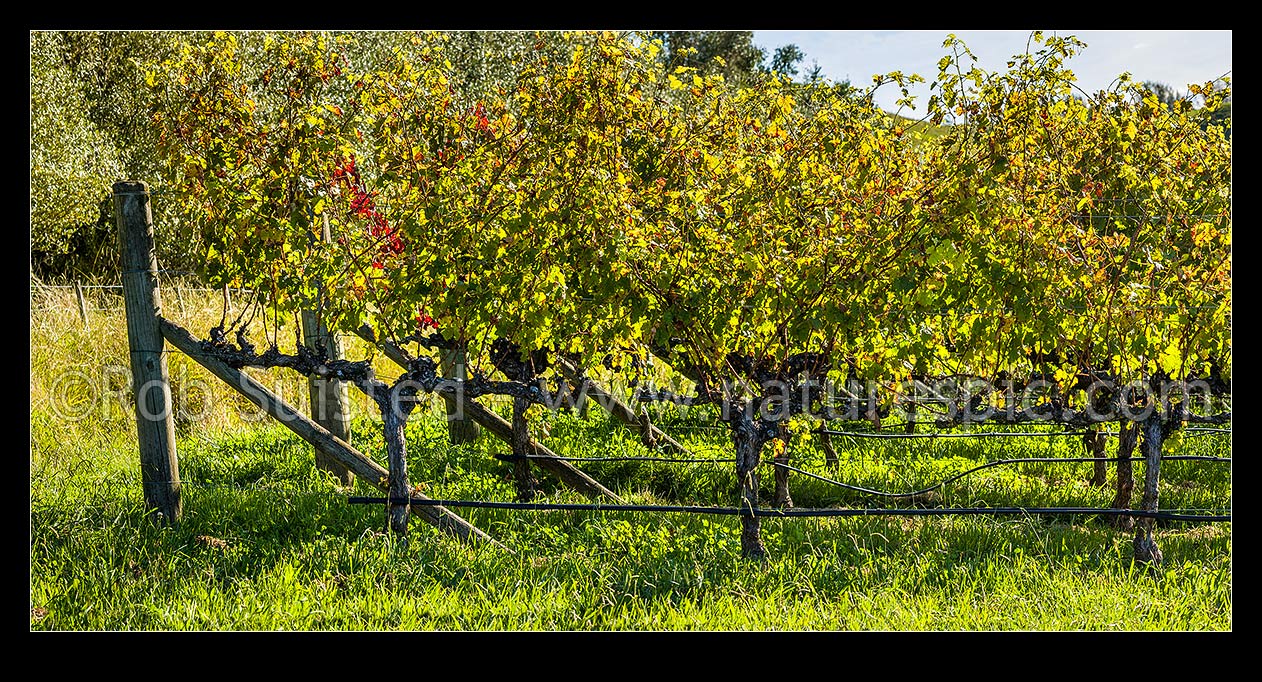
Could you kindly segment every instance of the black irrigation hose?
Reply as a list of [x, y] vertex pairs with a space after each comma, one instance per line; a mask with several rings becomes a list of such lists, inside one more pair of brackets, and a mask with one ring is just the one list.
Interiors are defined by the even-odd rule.
[[975, 508], [910, 508], [904, 509], [872, 508], [794, 509], [744, 508], [674, 505], [618, 505], [555, 503], [533, 503], [351, 496], [346, 499], [349, 504], [383, 504], [497, 509], [531, 511], [612, 511], [704, 514], [730, 516], [793, 517], [913, 516], [992, 515], [1093, 515], [1126, 516], [1171, 521], [1196, 522], [1231, 522], [1231, 515], [1184, 514], [1176, 512], [1157, 512], [1127, 509], [1070, 507], [1025, 508], [1015, 507]]
[[[1133, 456], [1128, 458], [1065, 457], [1021, 458], [994, 460], [952, 476], [932, 486], [919, 490], [901, 493], [895, 493], [870, 489], [837, 481], [779, 462], [772, 461], [773, 465], [846, 489], [884, 497], [912, 497], [928, 493], [973, 473], [992, 467], [1026, 462], [1037, 463], [1065, 462], [1130, 461], [1141, 461], [1146, 458]], [[1192, 455], [1161, 456], [1162, 461], [1177, 460], [1187, 460], [1225, 462], [1230, 462], [1231, 458], [1223, 457]]]

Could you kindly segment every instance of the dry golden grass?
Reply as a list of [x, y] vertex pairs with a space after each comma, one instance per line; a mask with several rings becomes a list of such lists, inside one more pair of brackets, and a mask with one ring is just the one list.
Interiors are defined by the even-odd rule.
[[[82, 319], [74, 287], [67, 285], [32, 285], [30, 329], [31, 358], [30, 395], [33, 421], [42, 419], [69, 438], [88, 443], [117, 430], [135, 430], [125, 317], [121, 290], [105, 288], [93, 283], [85, 286], [86, 322]], [[184, 436], [195, 430], [209, 434], [252, 428], [269, 423], [261, 411], [190, 358], [166, 344], [176, 429]], [[162, 281], [163, 315], [202, 339], [222, 319], [223, 299], [219, 292], [176, 281]], [[277, 369], [265, 371], [251, 369], [250, 374], [301, 411], [309, 412], [308, 380], [293, 372]], [[342, 335], [348, 359], [374, 358], [374, 368], [386, 380], [399, 374], [399, 368], [360, 339]], [[375, 413], [361, 392], [350, 391], [352, 418], [372, 417]], [[295, 334], [295, 321], [281, 319], [281, 349], [292, 353]], [[248, 335], [259, 347], [265, 347], [263, 321], [256, 317], [248, 326]], [[233, 300], [229, 312], [229, 322], [241, 312], [241, 301]]]

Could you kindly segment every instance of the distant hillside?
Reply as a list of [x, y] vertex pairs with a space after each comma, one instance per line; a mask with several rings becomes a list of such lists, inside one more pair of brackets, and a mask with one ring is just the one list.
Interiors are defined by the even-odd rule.
[[895, 114], [888, 114], [893, 118], [897, 119], [905, 123], [906, 129], [910, 131], [918, 132], [927, 137], [936, 138], [946, 134], [949, 130], [951, 126], [941, 125], [935, 125], [926, 121], [922, 121]]

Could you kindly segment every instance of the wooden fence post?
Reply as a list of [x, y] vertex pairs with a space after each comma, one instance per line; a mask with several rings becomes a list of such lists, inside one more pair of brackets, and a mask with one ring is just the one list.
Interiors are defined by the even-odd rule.
[[80, 281], [75, 281], [75, 289], [81, 320], [85, 328], [88, 327], [87, 310], [85, 298]]
[[[312, 377], [308, 381], [311, 406], [311, 415], [314, 421], [338, 438], [346, 442], [351, 442], [348, 391], [345, 383], [335, 379], [324, 379]], [[330, 359], [342, 359], [342, 347], [336, 336], [330, 332], [314, 311], [304, 310], [302, 316], [304, 343], [313, 349], [319, 344], [325, 344]], [[350, 486], [354, 484], [354, 474], [333, 456], [317, 447], [314, 452], [317, 468], [335, 475], [341, 485]]]
[[[347, 443], [351, 443], [350, 432], [349, 401], [348, 389], [343, 381], [312, 377], [308, 380], [312, 419], [336, 437]], [[329, 359], [343, 359], [342, 345], [336, 335], [330, 332], [315, 311], [304, 310], [301, 315], [304, 343], [313, 349], [322, 344], [327, 350]], [[316, 446], [314, 450], [317, 467], [334, 475], [342, 486], [354, 486], [354, 473], [333, 455]], [[323, 238], [326, 243], [332, 242], [327, 214], [324, 221]]]
[[146, 507], [154, 512], [154, 520], [160, 523], [175, 523], [181, 518], [182, 508], [172, 410], [172, 403], [164, 341], [158, 322], [161, 310], [153, 227], [148, 188], [144, 182], [118, 182], [113, 185], [114, 211], [119, 234], [122, 263], [122, 280], [136, 411], [142, 482]]
[[828, 468], [836, 468], [839, 464], [839, 458], [836, 452], [831, 438], [831, 434], [827, 433], [828, 426], [828, 422], [824, 420], [820, 436], [820, 440], [825, 456], [825, 463]]
[[[446, 408], [449, 441], [453, 444], [476, 442], [482, 429], [467, 413], [467, 400], [460, 393], [456, 396], [443, 395]], [[462, 349], [449, 349], [441, 352], [441, 370], [443, 378], [463, 380], [468, 379], [466, 363], [466, 352]]]

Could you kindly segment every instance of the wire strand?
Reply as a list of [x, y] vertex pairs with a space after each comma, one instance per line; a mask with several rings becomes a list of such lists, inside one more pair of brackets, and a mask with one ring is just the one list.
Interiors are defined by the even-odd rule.
[[[877, 496], [897, 498], [912, 497], [926, 494], [974, 473], [993, 467], [1024, 463], [1054, 463], [1143, 461], [1147, 458], [1131, 456], [1126, 458], [1116, 457], [1107, 458], [1089, 457], [1043, 457], [1003, 459], [990, 461], [949, 477], [931, 486], [913, 491], [897, 493], [872, 489], [841, 482], [780, 462], [771, 461], [774, 466], [798, 473], [842, 488]], [[1163, 455], [1159, 459], [1163, 461], [1182, 460], [1221, 462], [1230, 462], [1231, 458], [1195, 455]]]
[[1028, 516], [1041, 515], [1093, 515], [1126, 516], [1172, 521], [1197, 522], [1231, 522], [1231, 515], [1186, 514], [1179, 510], [1165, 512], [1127, 509], [1078, 507], [904, 508], [791, 508], [785, 509], [717, 507], [681, 505], [615, 505], [564, 503], [534, 503], [351, 496], [346, 499], [349, 504], [385, 504], [414, 506], [497, 509], [527, 511], [605, 511], [706, 514], [711, 515], [769, 517], [824, 517], [891, 516], [1010, 515]]
[[817, 429], [813, 432], [831, 435], [839, 435], [857, 438], [892, 439], [946, 438], [989, 437], [1036, 437], [1075, 436], [1093, 434], [1116, 435], [1116, 432], [1108, 431], [1078, 431], [1056, 432], [985, 432], [945, 433], [941, 432], [924, 434], [911, 434], [839, 431], [821, 429]]

